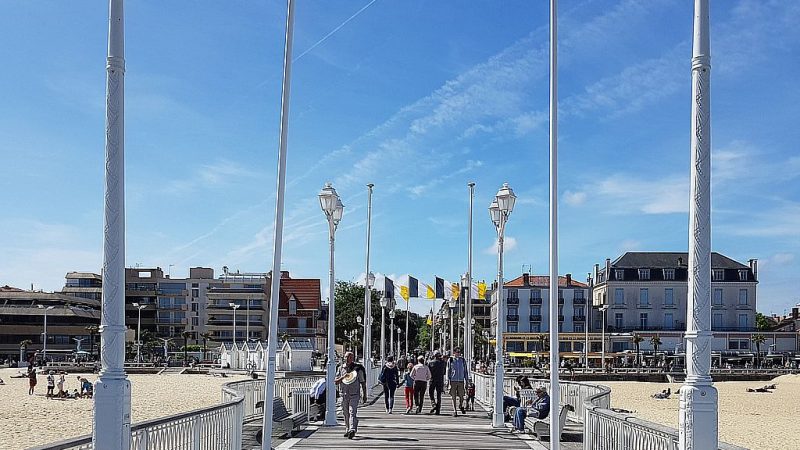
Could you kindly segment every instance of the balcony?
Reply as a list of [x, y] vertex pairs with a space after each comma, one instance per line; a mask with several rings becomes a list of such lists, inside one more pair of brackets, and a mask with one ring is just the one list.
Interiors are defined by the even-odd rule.
[[586, 299], [584, 298], [574, 298], [573, 300], [573, 304], [576, 305], [585, 305], [586, 303]]
[[750, 326], [742, 327], [716, 327], [712, 325], [712, 331], [715, 332], [721, 331], [724, 332], [754, 332], [759, 331], [754, 327], [748, 327]]
[[507, 304], [514, 305], [520, 304], [519, 303], [519, 298], [517, 297], [509, 297], [505, 300], [507, 300]]
[[172, 310], [187, 311], [188, 309], [188, 305], [186, 304], [176, 304], [167, 303], [163, 304], [158, 304], [158, 309], [161, 310]]
[[508, 315], [506, 317], [508, 321], [513, 321], [515, 322], [519, 320], [519, 315], [506, 314]]
[[585, 322], [586, 320], [586, 316], [584, 315], [575, 315], [572, 320], [574, 321], [572, 322]]
[[158, 324], [177, 325], [185, 325], [188, 323], [186, 318], [174, 318], [160, 317], [156, 319], [156, 323]]
[[542, 303], [542, 298], [538, 297], [532, 297], [534, 298], [530, 298], [530, 305], [541, 305]]
[[541, 322], [542, 318], [542, 315], [530, 315], [530, 321], [537, 322]]
[[160, 288], [157, 292], [159, 296], [168, 297], [184, 297], [188, 296], [188, 291], [186, 290], [175, 291], [167, 290], [160, 290]]
[[317, 332], [316, 328], [310, 328], [312, 327], [304, 328], [280, 328], [279, 326], [278, 332], [279, 336], [282, 334], [287, 334], [291, 337], [304, 336], [314, 336]]

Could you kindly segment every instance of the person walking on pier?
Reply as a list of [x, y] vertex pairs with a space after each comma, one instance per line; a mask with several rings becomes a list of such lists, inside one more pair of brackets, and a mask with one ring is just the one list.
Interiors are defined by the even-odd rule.
[[399, 368], [395, 365], [393, 356], [388, 356], [385, 366], [383, 367], [379, 376], [379, 381], [383, 384], [383, 389], [385, 405], [385, 409], [388, 414], [392, 414], [395, 392], [399, 384]]
[[414, 405], [414, 381], [411, 376], [411, 372], [414, 366], [412, 363], [407, 363], [406, 368], [403, 377], [405, 405], [406, 405], [406, 414], [410, 414], [411, 410]]
[[344, 436], [351, 439], [357, 434], [358, 422], [359, 391], [363, 392], [362, 400], [366, 404], [367, 397], [366, 374], [363, 366], [354, 362], [355, 358], [352, 352], [345, 353], [345, 362], [339, 369], [337, 376], [334, 380], [335, 384], [339, 385], [342, 401], [342, 410], [344, 418], [346, 431]]
[[[453, 405], [453, 417], [458, 415], [457, 409], [460, 409], [462, 414], [465, 414], [464, 400], [466, 396], [466, 384], [469, 379], [467, 364], [464, 358], [462, 357], [460, 348], [455, 348], [453, 357], [448, 362], [448, 369], [447, 371], [449, 387], [449, 391]], [[458, 408], [456, 404], [456, 398], [458, 398]]]
[[431, 374], [431, 379], [428, 391], [432, 406], [429, 414], [434, 414], [439, 415], [441, 408], [441, 403], [442, 393], [444, 389], [444, 380], [446, 369], [446, 365], [442, 358], [441, 354], [438, 350], [433, 353], [434, 359], [427, 364]]
[[414, 381], [414, 396], [416, 407], [416, 414], [419, 414], [422, 410], [424, 402], [425, 392], [428, 381], [431, 380], [431, 374], [427, 365], [425, 365], [425, 360], [424, 356], [419, 356], [417, 360], [418, 362], [413, 368], [411, 372], [411, 377]]

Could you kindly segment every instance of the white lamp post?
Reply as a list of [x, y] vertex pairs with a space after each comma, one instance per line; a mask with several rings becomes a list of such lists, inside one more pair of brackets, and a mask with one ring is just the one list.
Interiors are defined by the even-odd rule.
[[141, 337], [141, 313], [142, 309], [146, 308], [148, 305], [141, 305], [135, 302], [132, 304], [137, 310], [138, 315], [137, 326], [137, 363], [141, 363], [141, 344], [142, 346]]
[[37, 305], [39, 309], [44, 309], [44, 317], [43, 340], [43, 358], [46, 364], [47, 358], [46, 360], [47, 354], [47, 315], [48, 311], [52, 310], [56, 307], [50, 306], [46, 307], [42, 305]]
[[490, 217], [496, 228], [498, 239], [498, 261], [497, 292], [497, 318], [495, 351], [496, 355], [495, 370], [495, 400], [492, 425], [496, 428], [504, 428], [504, 414], [502, 406], [503, 388], [503, 357], [502, 353], [503, 335], [505, 324], [505, 313], [503, 293], [503, 251], [505, 226], [514, 206], [516, 197], [508, 183], [504, 183], [489, 208]]
[[399, 326], [396, 331], [397, 331], [397, 344], [398, 354], [400, 353], [401, 343], [401, 338], [402, 330]]
[[448, 303], [449, 309], [450, 324], [450, 328], [449, 339], [450, 337], [449, 351], [452, 352], [454, 348], [454, 319], [456, 303], [456, 299], [450, 299]]
[[[359, 326], [360, 327], [362, 326], [363, 320], [361, 316], [357, 316], [356, 319]], [[357, 350], [355, 345], [353, 345], [353, 347], [355, 359], [357, 362]], [[362, 346], [366, 345], [362, 341]], [[362, 333], [365, 331], [362, 327]], [[357, 332], [358, 330], [356, 328], [356, 335], [357, 337]], [[365, 358], [365, 367], [366, 365], [366, 356]], [[361, 335], [364, 336], [363, 334]], [[363, 355], [363, 350], [362, 353]]]
[[368, 386], [374, 382], [371, 377], [372, 373], [372, 365], [369, 358], [372, 356], [371, 347], [371, 325], [372, 321], [371, 310], [371, 291], [374, 281], [374, 276], [370, 271], [370, 249], [371, 227], [372, 197], [374, 183], [367, 184], [368, 192], [368, 196], [366, 246], [365, 293], [364, 302], [364, 357], [365, 374]]
[[599, 308], [602, 316], [601, 325], [602, 325], [601, 332], [601, 371], [605, 371], [606, 366], [605, 355], [605, 350], [606, 346], [605, 344], [606, 316], [606, 312], [610, 305], [603, 305]]
[[230, 301], [229, 305], [233, 310], [233, 347], [237, 346], [236, 345], [236, 310], [240, 308], [241, 305], [236, 304]]
[[[475, 182], [469, 182], [468, 185], [470, 198], [469, 205], [468, 236], [468, 269], [466, 275], [465, 319], [465, 323], [470, 324], [473, 322], [472, 293], [472, 231], [473, 205]], [[474, 359], [473, 350], [474, 352], [473, 333], [472, 327], [469, 332], [465, 333], [464, 344], [464, 355], [469, 368]]]
[[680, 388], [679, 447], [686, 449], [718, 448], [718, 393], [710, 376], [712, 335], [711, 328], [711, 147], [710, 74], [711, 70], [709, 8], [709, 0], [694, 0], [694, 10], [692, 66], [691, 143], [689, 226], [688, 279], [686, 349], [687, 374], [684, 385]]
[[379, 302], [381, 307], [381, 322], [380, 345], [380, 351], [381, 367], [385, 364], [386, 351], [385, 344], [385, 320], [386, 310], [389, 303], [389, 299], [382, 297]]
[[[393, 355], [397, 358], [397, 354], [394, 350], [394, 331], [395, 327], [394, 325], [395, 311], [393, 307], [389, 313], [390, 320], [389, 335], [390, 338], [389, 353]], [[399, 338], [398, 340], [398, 349], [399, 347]]]
[[319, 195], [320, 206], [326, 217], [329, 227], [330, 266], [329, 283], [330, 297], [328, 308], [328, 347], [326, 373], [326, 382], [328, 387], [326, 391], [326, 412], [324, 425], [329, 426], [337, 425], [334, 384], [335, 370], [335, 285], [334, 262], [335, 240], [335, 232], [343, 215], [343, 205], [337, 193], [330, 183], [326, 183]]

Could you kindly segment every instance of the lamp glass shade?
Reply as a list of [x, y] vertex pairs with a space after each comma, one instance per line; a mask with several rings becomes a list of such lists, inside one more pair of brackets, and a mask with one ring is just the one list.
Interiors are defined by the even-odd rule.
[[337, 195], [336, 201], [336, 205], [333, 211], [333, 219], [335, 224], [339, 223], [343, 215], [343, 212], [344, 206], [340, 198], [339, 199]]
[[451, 309], [456, 307], [456, 299], [451, 299], [448, 301], [448, 305]]
[[362, 320], [361, 316], [357, 316], [356, 319], [359, 324], [363, 323], [362, 322]]
[[500, 210], [499, 208], [497, 199], [496, 199], [490, 204], [489, 209], [489, 211], [490, 217], [492, 221], [496, 226], [500, 224]]
[[514, 205], [515, 203], [516, 197], [509, 185], [505, 182], [498, 192], [496, 198], [500, 211], [506, 214], [510, 214], [513, 210]]
[[368, 283], [367, 287], [372, 288], [370, 287], [374, 286], [375, 280], [375, 275], [371, 272], [370, 272], [367, 277], [367, 281]]
[[379, 301], [379, 303], [382, 308], [386, 308], [388, 305], [388, 299], [384, 297], [382, 297]]
[[395, 311], [390, 309], [389, 314], [390, 319], [394, 319], [395, 317]]
[[332, 215], [337, 205], [338, 195], [335, 190], [330, 183], [326, 183], [319, 195], [321, 209], [328, 215]]

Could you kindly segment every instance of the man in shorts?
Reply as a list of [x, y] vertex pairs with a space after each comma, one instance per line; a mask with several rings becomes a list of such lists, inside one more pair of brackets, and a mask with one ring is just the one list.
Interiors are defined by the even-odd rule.
[[[461, 348], [454, 348], [453, 355], [448, 361], [447, 373], [448, 377], [449, 389], [453, 404], [453, 416], [457, 416], [459, 408], [462, 414], [465, 414], [464, 400], [466, 397], [466, 385], [469, 380], [467, 364], [465, 360], [461, 355]], [[458, 398], [458, 408], [456, 402], [456, 398]]]

